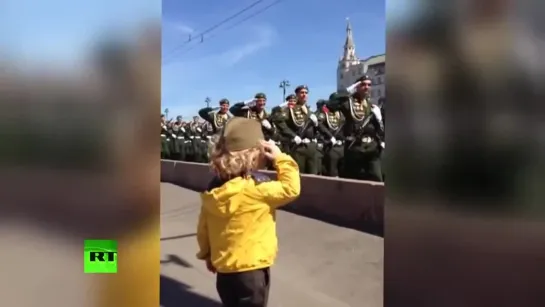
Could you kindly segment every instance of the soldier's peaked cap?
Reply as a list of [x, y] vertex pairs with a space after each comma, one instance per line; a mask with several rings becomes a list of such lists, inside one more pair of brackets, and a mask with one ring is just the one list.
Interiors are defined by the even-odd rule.
[[309, 90], [307, 85], [300, 85], [296, 87], [295, 92], [296, 93], [297, 93], [302, 90], [305, 89], [308, 91]]
[[296, 96], [293, 94], [291, 94], [286, 97], [286, 101], [293, 99], [296, 99]]
[[225, 104], [229, 104], [229, 100], [225, 98], [224, 98], [220, 100], [219, 103], [221, 105]]
[[259, 99], [266, 99], [266, 95], [264, 93], [260, 92], [260, 93], [255, 94], [254, 98]]
[[365, 75], [361, 77], [356, 80], [356, 82], [359, 82], [368, 81], [372, 79], [367, 75]]

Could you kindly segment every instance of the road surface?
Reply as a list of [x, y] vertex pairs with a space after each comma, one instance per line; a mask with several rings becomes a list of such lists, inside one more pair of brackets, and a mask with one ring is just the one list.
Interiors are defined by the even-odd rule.
[[[280, 249], [277, 261], [271, 272], [272, 277], [269, 307], [300, 307], [304, 306], [323, 307], [383, 307], [383, 239], [360, 232], [340, 227], [281, 211], [277, 216], [277, 227]], [[166, 183], [161, 183], [161, 258], [161, 307], [185, 306], [192, 307], [221, 307], [215, 288], [215, 277], [207, 271], [203, 263], [195, 258], [197, 247], [195, 235], [197, 219], [200, 208], [199, 197], [197, 193]]]

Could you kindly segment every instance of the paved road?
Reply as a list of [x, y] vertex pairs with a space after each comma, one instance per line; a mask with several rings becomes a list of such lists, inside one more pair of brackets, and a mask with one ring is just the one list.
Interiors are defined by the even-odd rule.
[[[352, 230], [331, 225], [286, 212], [279, 212], [277, 219], [280, 250], [276, 265], [272, 269], [272, 277], [270, 307], [299, 307], [303, 306], [324, 307], [383, 307], [383, 239]], [[195, 236], [197, 217], [200, 209], [198, 194], [171, 184], [161, 183], [162, 278], [161, 283], [162, 307], [182, 306], [209, 307], [220, 306], [216, 292], [214, 275], [208, 273], [203, 264], [195, 258], [197, 247]]]

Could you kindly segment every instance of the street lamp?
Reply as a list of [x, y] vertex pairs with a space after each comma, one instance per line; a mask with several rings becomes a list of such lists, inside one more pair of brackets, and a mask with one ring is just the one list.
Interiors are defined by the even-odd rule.
[[206, 97], [205, 102], [208, 109], [210, 107], [211, 99], [210, 97]]
[[291, 85], [289, 81], [285, 79], [280, 82], [279, 87], [280, 88], [283, 90], [283, 101], [287, 100], [286, 99], [286, 89], [290, 87]]

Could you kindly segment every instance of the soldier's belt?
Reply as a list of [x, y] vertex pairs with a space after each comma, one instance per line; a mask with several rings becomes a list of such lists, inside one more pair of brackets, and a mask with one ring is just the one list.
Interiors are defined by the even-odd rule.
[[182, 136], [178, 136], [177, 139], [183, 140], [185, 138]]
[[164, 134], [159, 135], [162, 137], [165, 137], [166, 139], [166, 135]]
[[193, 138], [197, 139], [201, 139], [201, 137], [200, 136], [196, 136]]

